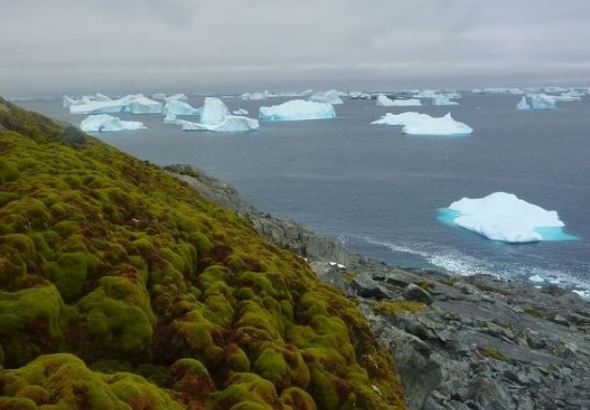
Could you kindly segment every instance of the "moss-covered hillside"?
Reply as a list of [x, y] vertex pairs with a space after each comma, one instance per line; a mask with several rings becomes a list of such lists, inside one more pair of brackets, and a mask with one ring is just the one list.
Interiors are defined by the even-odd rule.
[[155, 167], [128, 156], [72, 128], [64, 127], [38, 115], [26, 112], [0, 99], [0, 364], [0, 409], [340, 409], [405, 408], [402, 391], [389, 356], [376, 342], [354, 304], [332, 288], [319, 282], [303, 260], [260, 239], [247, 223], [225, 209], [212, 204], [174, 178]]

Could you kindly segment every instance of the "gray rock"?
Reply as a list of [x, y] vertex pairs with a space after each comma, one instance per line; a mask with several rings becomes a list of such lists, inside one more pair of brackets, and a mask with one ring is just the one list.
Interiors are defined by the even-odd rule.
[[417, 285], [412, 283], [407, 286], [403, 291], [402, 294], [405, 299], [408, 300], [418, 301], [427, 304], [433, 304], [433, 299], [428, 292]]

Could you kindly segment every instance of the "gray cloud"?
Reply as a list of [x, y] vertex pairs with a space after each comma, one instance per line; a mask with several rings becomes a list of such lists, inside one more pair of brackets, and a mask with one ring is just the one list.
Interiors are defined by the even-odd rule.
[[525, 85], [552, 83], [584, 83], [590, 80], [590, 3], [586, 0], [501, 0], [486, 3], [468, 0], [300, 0], [296, 2], [283, 0], [88, 0], [83, 2], [71, 0], [4, 0], [0, 14], [0, 93], [18, 95], [102, 90], [113, 91], [180, 89], [187, 91], [238, 91], [265, 87], [274, 88], [340, 87], [369, 89], [408, 87], [469, 87], [481, 85]]

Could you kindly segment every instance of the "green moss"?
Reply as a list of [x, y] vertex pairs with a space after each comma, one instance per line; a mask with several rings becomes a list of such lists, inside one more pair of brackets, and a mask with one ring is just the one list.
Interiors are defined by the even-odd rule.
[[[6, 367], [25, 366], [15, 370], [0, 370], [0, 402], [37, 403], [49, 395], [52, 405], [66, 409], [81, 401], [81, 408], [235, 408], [345, 408], [404, 408], [402, 390], [389, 353], [378, 344], [354, 303], [330, 287], [323, 284], [300, 257], [279, 249], [260, 238], [244, 219], [207, 201], [183, 183], [154, 166], [132, 158], [92, 138], [37, 115], [25, 112], [0, 99], [0, 272], [0, 336]], [[72, 356], [39, 356], [57, 351], [70, 352], [92, 364], [93, 372]]]
[[523, 312], [528, 315], [537, 318], [544, 318], [544, 315], [538, 310], [530, 308], [528, 308], [523, 310]]
[[405, 313], [416, 313], [421, 311], [425, 309], [426, 305], [423, 303], [415, 301], [398, 300], [392, 301], [385, 300], [375, 303], [372, 307], [375, 311], [387, 315], [395, 315]]
[[511, 358], [505, 355], [496, 349], [492, 347], [487, 346], [483, 346], [483, 347], [478, 348], [478, 351], [485, 356], [493, 359], [503, 361], [508, 363], [512, 363], [513, 361]]

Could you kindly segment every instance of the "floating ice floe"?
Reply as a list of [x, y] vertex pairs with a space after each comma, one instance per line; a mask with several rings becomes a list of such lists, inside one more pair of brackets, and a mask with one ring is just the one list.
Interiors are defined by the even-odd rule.
[[233, 113], [235, 115], [247, 115], [249, 114], [248, 110], [241, 108], [240, 109], [234, 110]]
[[389, 113], [380, 119], [373, 122], [371, 124], [384, 125], [403, 126], [402, 131], [404, 134], [417, 135], [428, 135], [455, 136], [468, 135], [474, 132], [472, 128], [465, 124], [454, 120], [450, 113], [442, 117], [431, 117], [430, 115], [411, 112], [408, 112], [396, 115]]
[[433, 98], [432, 104], [436, 106], [450, 106], [459, 105], [459, 103], [451, 100], [449, 96], [448, 95], [440, 94]]
[[164, 115], [172, 114], [177, 115], [197, 115], [201, 114], [201, 108], [195, 108], [186, 102], [182, 100], [178, 99], [173, 99], [169, 97], [166, 100], [162, 113]]
[[241, 132], [259, 129], [259, 124], [258, 120], [240, 116], [231, 115], [227, 106], [218, 98], [208, 96], [205, 100], [200, 123], [185, 121], [180, 122], [183, 131], [202, 131], [225, 132]]
[[340, 98], [348, 94], [337, 90], [329, 90], [329, 91], [313, 93], [309, 98], [310, 102], [311, 101], [329, 104], [336, 105], [342, 104], [345, 102]]
[[71, 114], [107, 114], [122, 113], [143, 114], [154, 114], [162, 112], [162, 103], [150, 99], [141, 94], [129, 95], [115, 100], [101, 101], [96, 100], [78, 104], [70, 105], [69, 108]]
[[105, 114], [101, 114], [97, 115], [90, 115], [81, 122], [80, 127], [81, 130], [87, 132], [112, 132], [144, 129], [146, 128], [142, 122], [136, 121], [124, 121], [117, 117]]
[[476, 199], [464, 198], [451, 204], [449, 209], [458, 213], [453, 222], [457, 225], [493, 240], [515, 243], [525, 243], [542, 241], [547, 228], [561, 228], [565, 226], [556, 211], [549, 211], [520, 199], [516, 195], [503, 192], [496, 192], [485, 197]]
[[328, 119], [332, 119], [336, 117], [336, 113], [334, 108], [331, 104], [302, 100], [291, 100], [279, 105], [259, 107], [259, 118], [263, 120], [272, 121], [292, 121], [305, 120]]
[[536, 110], [550, 110], [556, 108], [556, 102], [555, 97], [544, 94], [534, 94], [530, 96], [531, 100], [531, 107]]
[[394, 106], [406, 107], [413, 106], [422, 106], [420, 99], [397, 99], [393, 100], [382, 94], [377, 97], [376, 104], [379, 106], [391, 107]]
[[518, 103], [517, 106], [518, 111], [519, 110], [530, 110], [531, 108], [531, 107], [527, 101], [526, 97], [524, 95]]

